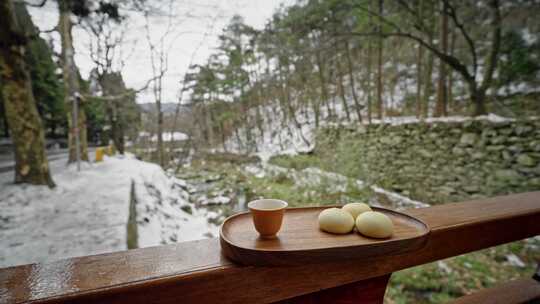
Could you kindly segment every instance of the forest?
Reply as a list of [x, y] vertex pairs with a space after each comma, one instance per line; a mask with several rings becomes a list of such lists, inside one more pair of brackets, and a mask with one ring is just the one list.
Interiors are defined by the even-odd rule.
[[[301, 1], [277, 12], [263, 30], [258, 31], [245, 24], [240, 16], [233, 18], [220, 37], [220, 46], [205, 64], [193, 66], [193, 72], [186, 75], [187, 81], [184, 90], [189, 91], [191, 103], [197, 115], [197, 130], [207, 143], [214, 144], [235, 135], [248, 149], [256, 147], [252, 139], [261, 136], [265, 130], [265, 107], [280, 111], [283, 122], [291, 122], [299, 129], [301, 116], [314, 120], [315, 127], [329, 121], [370, 123], [385, 117], [410, 116], [421, 118], [461, 115], [475, 116], [496, 113], [507, 116], [524, 115], [521, 109], [537, 110], [538, 66], [539, 43], [532, 34], [538, 32], [538, 24], [531, 13], [539, 8], [534, 2], [527, 2], [407, 1]], [[241, 125], [246, 131], [241, 136], [237, 134]]]
[[[368, 123], [388, 117], [413, 116], [420, 118], [466, 115], [476, 116], [494, 113], [509, 116], [523, 115], [538, 110], [537, 95], [540, 44], [535, 37], [539, 27], [534, 17], [539, 7], [534, 1], [479, 1], [420, 1], [301, 1], [278, 9], [262, 30], [246, 25], [240, 15], [234, 16], [219, 36], [219, 45], [204, 63], [193, 64], [178, 87], [178, 100], [161, 101], [162, 77], [167, 72], [163, 64], [164, 51], [149, 43], [156, 56], [148, 83], [140, 89], [127, 89], [114, 57], [123, 39], [115, 31], [124, 18], [120, 13], [123, 9], [140, 10], [145, 17], [152, 12], [151, 4], [139, 1], [116, 3], [86, 1], [58, 1], [59, 21], [55, 29], [61, 36], [61, 54], [53, 54], [48, 43], [39, 36], [40, 30], [34, 26], [23, 2], [10, 0], [3, 5], [4, 24], [2, 97], [4, 101], [0, 117], [3, 135], [12, 134], [17, 152], [16, 181], [53, 185], [47, 169], [43, 137], [64, 139], [70, 149], [70, 162], [75, 160], [75, 136], [81, 141], [81, 159], [87, 160], [87, 141], [106, 143], [111, 138], [117, 150], [123, 153], [125, 137], [129, 134], [133, 137], [141, 127], [139, 110], [135, 103], [137, 93], [150, 88], [154, 95], [156, 123], [145, 128], [157, 134], [157, 161], [163, 166], [174, 158], [163, 144], [163, 132], [176, 132], [181, 111], [192, 114], [179, 123], [197, 144], [207, 148], [220, 145], [227, 151], [227, 139], [232, 138], [248, 153], [257, 150], [256, 139], [268, 132], [265, 122], [271, 119], [265, 110], [279, 111], [282, 125], [290, 123], [297, 129], [302, 129], [302, 115], [316, 127], [327, 122]], [[89, 80], [82, 79], [73, 60], [73, 26], [81, 26], [94, 36], [90, 51], [95, 67]], [[79, 98], [78, 127], [72, 124], [72, 103]], [[161, 109], [161, 102], [177, 104], [173, 116]], [[17, 51], [9, 46], [18, 46]]]

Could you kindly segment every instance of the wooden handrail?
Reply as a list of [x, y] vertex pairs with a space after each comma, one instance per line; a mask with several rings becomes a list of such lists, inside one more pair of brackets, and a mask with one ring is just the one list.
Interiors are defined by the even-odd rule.
[[384, 276], [398, 270], [533, 236], [540, 234], [540, 192], [531, 192], [500, 197], [459, 203], [452, 203], [427, 208], [408, 210], [408, 213], [421, 219], [431, 227], [431, 233], [426, 246], [421, 250], [393, 256], [383, 256], [367, 260], [336, 261], [331, 263], [289, 267], [264, 267], [242, 266], [233, 264], [221, 255], [218, 240], [212, 239], [69, 259], [49, 263], [35, 264], [0, 269], [0, 303], [21, 303], [25, 302], [48, 303], [226, 303], [264, 303], [278, 301], [371, 278]]

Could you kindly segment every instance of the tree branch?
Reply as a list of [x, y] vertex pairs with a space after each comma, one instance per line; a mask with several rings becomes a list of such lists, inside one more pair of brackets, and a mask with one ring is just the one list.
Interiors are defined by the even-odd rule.
[[366, 33], [358, 32], [354, 32], [339, 34], [338, 35], [366, 36], [377, 36], [381, 35], [385, 38], [390, 37], [401, 37], [413, 40], [417, 42], [423, 46], [434, 54], [464, 77], [467, 82], [474, 81], [474, 77], [469, 72], [466, 66], [461, 63], [456, 57], [445, 54], [429, 43], [425, 41], [421, 38], [417, 36], [410, 33], [402, 32], [399, 31], [395, 32], [385, 32], [381, 33], [377, 32]]
[[482, 82], [480, 89], [485, 91], [491, 84], [493, 76], [493, 73], [496, 68], [498, 60], [497, 56], [499, 52], [500, 47], [501, 33], [501, 16], [499, 6], [499, 0], [491, 0], [489, 4], [493, 12], [493, 18], [491, 24], [493, 32], [492, 33], [492, 44], [490, 52], [487, 59], [487, 65]]
[[452, 20], [454, 24], [460, 31], [466, 41], [471, 53], [473, 61], [473, 76], [476, 76], [478, 66], [476, 48], [474, 42], [466, 30], [463, 23], [461, 23], [458, 19], [455, 7], [447, 0], [442, 0], [448, 8], [448, 12], [442, 12], [447, 14]]

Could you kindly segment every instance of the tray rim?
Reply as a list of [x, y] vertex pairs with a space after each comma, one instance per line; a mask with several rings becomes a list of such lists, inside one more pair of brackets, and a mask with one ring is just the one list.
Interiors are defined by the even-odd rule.
[[[243, 216], [250, 213], [249, 211], [238, 213], [227, 217], [220, 226], [220, 246], [223, 247], [223, 242], [232, 247], [254, 252], [268, 253], [295, 252], [315, 251], [339, 249], [343, 249], [355, 247], [374, 247], [383, 246], [387, 243], [397, 241], [391, 241], [391, 239], [378, 239], [384, 241], [370, 244], [356, 245], [352, 245], [336, 247], [302, 249], [280, 250], [256, 249], [256, 248], [240, 246], [235, 244], [223, 234], [223, 228], [227, 222], [233, 219], [233, 218]], [[383, 207], [371, 206], [369, 207], [375, 211], [381, 210], [400, 215], [398, 216], [406, 217], [420, 224], [425, 227], [425, 232], [417, 236], [405, 239], [403, 240], [416, 240], [427, 239], [427, 238], [431, 232], [431, 227], [421, 220], [408, 214]], [[321, 211], [328, 208], [340, 208], [344, 205], [326, 205], [324, 206], [294, 207], [285, 209], [285, 214], [288, 210], [311, 209], [321, 209]], [[352, 233], [358, 233], [353, 231]]]

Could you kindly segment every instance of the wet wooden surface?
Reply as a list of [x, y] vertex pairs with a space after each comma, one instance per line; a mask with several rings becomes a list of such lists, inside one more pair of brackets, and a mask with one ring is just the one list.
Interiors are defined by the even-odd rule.
[[427, 225], [411, 216], [395, 211], [382, 208], [373, 207], [373, 210], [386, 214], [393, 221], [394, 229], [393, 237], [382, 239], [368, 238], [354, 231], [346, 234], [334, 234], [322, 231], [318, 226], [318, 214], [329, 207], [290, 208], [284, 215], [282, 227], [276, 239], [261, 239], [254, 227], [250, 212], [238, 214], [227, 219], [223, 224], [220, 235], [221, 248], [225, 256], [240, 264], [261, 266], [274, 265], [298, 265], [328, 262], [340, 259], [363, 259], [375, 256], [400, 253], [418, 249], [425, 245], [429, 232]]
[[385, 275], [401, 269], [533, 236], [540, 234], [540, 191], [461, 203], [454, 203], [407, 211], [428, 224], [431, 230], [426, 246], [420, 250], [398, 255], [388, 255], [364, 260], [344, 261], [289, 267], [266, 267], [240, 266], [229, 261], [220, 254], [219, 240], [213, 239], [70, 259], [49, 263], [29, 265], [0, 269], [0, 303], [20, 303], [32, 301], [38, 303], [259, 303], [278, 301], [338, 286]]

